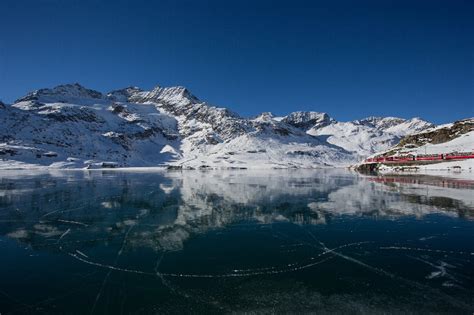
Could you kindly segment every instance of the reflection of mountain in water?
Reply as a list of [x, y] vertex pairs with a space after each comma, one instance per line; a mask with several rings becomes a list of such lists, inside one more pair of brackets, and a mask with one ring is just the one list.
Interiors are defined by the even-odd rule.
[[111, 240], [128, 232], [127, 248], [146, 247], [158, 250], [172, 250], [181, 249], [184, 241], [191, 236], [238, 222], [251, 221], [264, 223], [291, 222], [298, 224], [325, 224], [333, 218], [342, 215], [397, 218], [403, 216], [422, 216], [434, 213], [470, 219], [474, 218], [474, 198], [472, 191], [474, 184], [465, 182], [461, 185], [439, 185], [440, 179], [412, 182], [394, 177], [387, 178], [367, 177], [343, 171], [317, 171], [299, 170], [295, 171], [253, 172], [191, 172], [153, 173], [83, 172], [51, 173], [18, 177], [13, 173], [4, 175], [0, 182], [0, 233], [35, 246], [50, 246], [63, 240], [80, 241], [92, 247], [97, 241]]

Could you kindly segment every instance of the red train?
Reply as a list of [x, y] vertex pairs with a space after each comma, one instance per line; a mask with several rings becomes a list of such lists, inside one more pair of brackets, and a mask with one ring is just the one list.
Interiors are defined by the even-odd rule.
[[366, 163], [400, 163], [414, 161], [427, 161], [446, 160], [450, 160], [469, 159], [474, 158], [474, 151], [470, 152], [455, 152], [444, 154], [426, 154], [410, 155], [388, 156], [384, 156], [369, 158], [364, 161]]

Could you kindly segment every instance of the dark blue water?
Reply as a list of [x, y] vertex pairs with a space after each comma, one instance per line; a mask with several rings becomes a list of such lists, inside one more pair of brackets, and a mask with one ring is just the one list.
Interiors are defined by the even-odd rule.
[[474, 304], [474, 181], [421, 176], [417, 177], [401, 176], [372, 177], [341, 171], [206, 172], [78, 172], [30, 173], [18, 172], [0, 173], [0, 314], [57, 314], [242, 313], [420, 313], [473, 314]]

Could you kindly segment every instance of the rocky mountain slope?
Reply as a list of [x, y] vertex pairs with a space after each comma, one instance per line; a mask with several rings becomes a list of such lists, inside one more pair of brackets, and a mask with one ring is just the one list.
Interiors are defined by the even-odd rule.
[[[421, 153], [425, 151], [429, 154], [436, 153], [443, 153], [448, 150], [455, 151], [469, 150], [470, 149], [474, 150], [474, 139], [472, 138], [474, 135], [474, 118], [470, 118], [454, 122], [455, 123], [440, 126], [427, 131], [407, 136], [394, 147], [395, 151], [417, 153]], [[465, 146], [471, 144], [471, 148]], [[458, 143], [459, 147], [453, 147]], [[471, 141], [467, 141], [469, 137]]]
[[311, 112], [295, 112], [283, 117], [275, 117], [270, 113], [265, 113], [253, 118], [245, 118], [227, 109], [215, 107], [201, 101], [184, 87], [156, 87], [148, 92], [136, 87], [130, 87], [103, 94], [76, 84], [67, 84], [48, 89], [41, 89], [30, 93], [9, 105], [0, 104], [0, 168], [32, 168], [45, 167], [56, 168], [133, 167], [170, 166], [178, 168], [298, 168], [348, 165], [380, 150], [388, 149], [406, 135], [434, 127], [431, 123], [415, 118], [408, 120], [390, 117], [384, 118], [373, 117], [350, 122], [338, 122], [325, 113]]
[[413, 155], [440, 154], [444, 154], [456, 152], [472, 152], [474, 149], [474, 118], [469, 118], [426, 130], [425, 131], [408, 135], [402, 138], [400, 142], [391, 148], [385, 151], [377, 153], [373, 156]]

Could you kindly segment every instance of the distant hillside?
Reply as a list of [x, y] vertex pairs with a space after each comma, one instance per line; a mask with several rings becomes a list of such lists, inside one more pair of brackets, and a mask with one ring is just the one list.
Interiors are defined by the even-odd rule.
[[359, 167], [363, 169], [388, 168], [408, 169], [412, 168], [423, 169], [462, 169], [471, 170], [474, 166], [474, 118], [470, 118], [454, 122], [454, 123], [441, 126], [419, 133], [412, 134], [405, 137], [396, 145], [388, 150], [377, 153], [368, 158]]
[[434, 145], [448, 142], [474, 130], [474, 118], [466, 119], [454, 122], [454, 123], [438, 127], [424, 132], [418, 133], [404, 137], [396, 147], [401, 149], [405, 148], [420, 147], [425, 145], [430, 144]]

